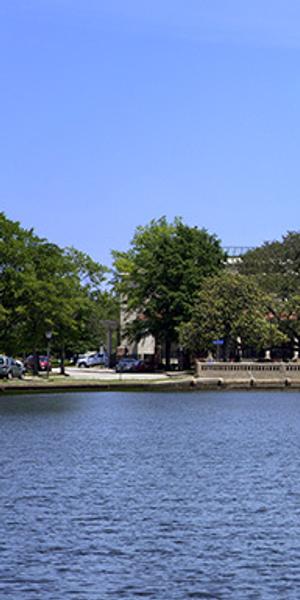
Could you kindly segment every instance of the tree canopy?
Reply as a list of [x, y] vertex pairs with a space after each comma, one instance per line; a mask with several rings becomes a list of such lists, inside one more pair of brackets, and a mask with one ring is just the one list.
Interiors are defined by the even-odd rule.
[[286, 234], [281, 241], [266, 242], [261, 246], [247, 252], [244, 256], [239, 269], [242, 274], [251, 275], [255, 275], [256, 279], [262, 288], [269, 293], [276, 294], [279, 298], [286, 299], [292, 294], [300, 293], [300, 232], [293, 231]]
[[162, 217], [143, 227], [138, 227], [132, 240], [130, 249], [126, 252], [114, 252], [114, 278], [115, 288], [122, 298], [126, 300], [127, 312], [136, 316], [127, 326], [127, 334], [133, 339], [137, 340], [148, 334], [153, 335], [157, 344], [165, 344], [167, 366], [169, 361], [171, 343], [178, 341], [178, 326], [189, 319], [195, 298], [204, 277], [219, 272], [223, 267], [225, 257], [218, 239], [205, 230], [187, 226], [178, 217], [172, 223], [168, 223], [166, 218]]
[[169, 363], [171, 344], [180, 344], [197, 355], [211, 348], [213, 339], [223, 339], [226, 357], [240, 337], [244, 345], [262, 349], [300, 337], [300, 232], [289, 232], [279, 241], [264, 244], [246, 254], [238, 267], [239, 273], [232, 273], [226, 266], [226, 257], [216, 236], [203, 229], [186, 225], [178, 217], [171, 223], [164, 217], [137, 228], [127, 252], [114, 251], [113, 292], [105, 285], [108, 269], [84, 253], [74, 248], [63, 248], [37, 236], [33, 229], [26, 229], [0, 212], [0, 352], [17, 355], [45, 350], [46, 344], [45, 333], [51, 329], [53, 349], [63, 357], [65, 352], [79, 352], [98, 347], [105, 337], [103, 321], [119, 319], [119, 298], [127, 315], [126, 336], [136, 341], [150, 334], [155, 338], [156, 348], [164, 345], [167, 367]]
[[233, 273], [227, 271], [216, 276], [208, 277], [203, 281], [191, 314], [190, 322], [180, 326], [180, 339], [183, 346], [189, 348], [196, 355], [213, 349], [213, 340], [220, 340], [224, 341], [224, 358], [229, 357], [230, 352], [234, 352], [239, 342], [244, 346], [251, 346], [258, 349], [269, 348], [271, 345], [286, 342], [286, 337], [270, 317], [270, 307], [273, 299], [260, 289], [254, 277], [250, 277]]
[[107, 269], [83, 253], [73, 248], [61, 248], [57, 245], [37, 236], [32, 229], [26, 230], [18, 223], [10, 220], [0, 212], [0, 351], [10, 354], [20, 354], [36, 351], [42, 351], [46, 344], [45, 334], [48, 329], [53, 332], [53, 347], [63, 351], [67, 348], [77, 350], [85, 344], [85, 350], [90, 343], [95, 341], [96, 333], [100, 331], [92, 325], [96, 314], [99, 320], [111, 315], [112, 310], [116, 316], [118, 309], [115, 299], [108, 303], [108, 292], [102, 289]]

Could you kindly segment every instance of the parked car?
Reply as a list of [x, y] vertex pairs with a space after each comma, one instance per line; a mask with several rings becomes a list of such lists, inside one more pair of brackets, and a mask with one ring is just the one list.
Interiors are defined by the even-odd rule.
[[123, 372], [143, 372], [145, 369], [145, 365], [143, 361], [142, 360], [131, 357], [125, 357], [121, 359], [117, 362], [116, 368], [116, 372], [120, 373]]
[[93, 354], [88, 354], [80, 355], [77, 361], [76, 366], [82, 368], [89, 368], [89, 367], [102, 365], [103, 366], [108, 366], [109, 361], [108, 358], [108, 354], [106, 353], [91, 353]]
[[10, 379], [14, 377], [21, 379], [23, 378], [25, 372], [25, 368], [22, 362], [11, 357], [8, 357], [1, 354], [0, 359], [0, 378], [4, 378]]
[[[45, 355], [38, 355], [38, 370], [41, 371], [51, 371], [52, 367], [51, 364], [51, 360]], [[25, 360], [25, 366], [26, 370], [32, 371], [34, 370], [35, 362], [35, 358], [33, 354], [28, 356]]]

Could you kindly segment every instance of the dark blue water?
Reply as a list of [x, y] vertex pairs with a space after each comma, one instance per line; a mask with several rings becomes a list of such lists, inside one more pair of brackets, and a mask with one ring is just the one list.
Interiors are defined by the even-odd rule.
[[219, 599], [300, 599], [300, 395], [296, 393], [219, 393], [160, 394], [102, 393], [0, 397], [0, 598], [56, 600], [65, 599], [92, 600], [149, 598], [159, 600], [210, 598]]

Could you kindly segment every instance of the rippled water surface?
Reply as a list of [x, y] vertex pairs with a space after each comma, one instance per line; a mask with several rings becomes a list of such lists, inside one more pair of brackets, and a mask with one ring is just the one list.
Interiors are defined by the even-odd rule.
[[201, 598], [228, 599], [300, 599], [300, 395], [296, 393], [201, 393], [172, 394], [92, 393], [0, 397], [0, 598], [56, 600], [72, 598], [86, 600], [152, 598], [156, 600], [184, 600]]

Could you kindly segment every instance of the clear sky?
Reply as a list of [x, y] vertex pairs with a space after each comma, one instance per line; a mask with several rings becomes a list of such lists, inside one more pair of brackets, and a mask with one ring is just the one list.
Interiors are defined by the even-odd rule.
[[206, 228], [219, 236], [224, 245], [256, 245], [265, 240], [279, 238], [286, 230], [299, 230], [300, 155], [300, 2], [296, 0], [1, 0], [0, 5], [0, 169], [0, 207], [8, 216], [63, 246], [73, 245], [105, 264], [110, 263], [110, 248], [127, 249], [136, 226], [165, 215], [170, 219], [179, 214], [187, 224]]

